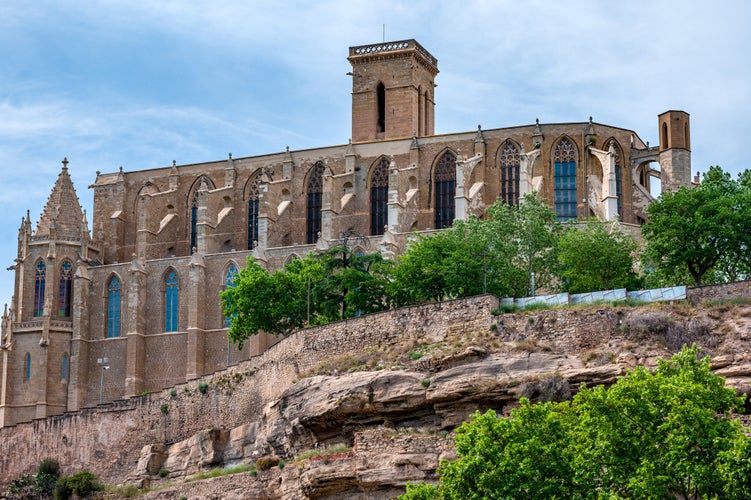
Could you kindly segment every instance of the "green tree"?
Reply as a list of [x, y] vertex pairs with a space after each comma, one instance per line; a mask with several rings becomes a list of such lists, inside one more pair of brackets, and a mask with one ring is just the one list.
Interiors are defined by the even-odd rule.
[[231, 341], [237, 343], [240, 349], [249, 335], [255, 335], [262, 331], [276, 335], [286, 335], [305, 324], [308, 316], [308, 290], [309, 280], [317, 283], [323, 275], [323, 266], [318, 262], [308, 259], [295, 259], [282, 269], [271, 273], [249, 257], [246, 267], [240, 270], [234, 279], [233, 285], [221, 293], [224, 315], [231, 319], [228, 335]]
[[636, 243], [632, 236], [621, 231], [617, 225], [604, 223], [591, 219], [583, 225], [571, 225], [561, 236], [558, 243], [558, 257], [560, 265], [560, 274], [563, 280], [565, 290], [573, 293], [577, 293], [620, 288], [636, 288], [637, 276], [633, 269], [634, 262], [632, 255], [636, 249]]
[[455, 438], [458, 458], [439, 467], [440, 481], [438, 485], [409, 485], [405, 499], [435, 498], [451, 499], [478, 498], [658, 498], [671, 499], [728, 498], [733, 499], [750, 498], [751, 443], [737, 420], [730, 417], [731, 412], [741, 408], [744, 400], [731, 389], [724, 387], [724, 380], [712, 373], [708, 356], [700, 359], [698, 347], [683, 349], [669, 361], [660, 360], [654, 375], [642, 367], [631, 371], [609, 389], [583, 387], [571, 402], [531, 404], [526, 400], [507, 418], [497, 418], [494, 412], [476, 413], [470, 421], [459, 427]]
[[737, 181], [717, 166], [712, 166], [703, 177], [703, 182], [697, 187], [684, 187], [674, 192], [665, 192], [648, 207], [649, 220], [643, 227], [642, 232], [647, 243], [646, 252], [649, 262], [667, 276], [680, 276], [684, 270], [688, 272], [697, 286], [705, 282], [705, 276], [711, 276], [715, 279], [737, 279], [748, 274], [750, 258], [748, 250], [751, 246], [751, 226], [747, 223], [751, 216], [751, 174], [743, 173]]
[[511, 246], [506, 250], [511, 260], [512, 267], [516, 272], [512, 274], [514, 280], [509, 285], [513, 291], [510, 295], [518, 297], [533, 294], [531, 287], [533, 274], [536, 288], [552, 290], [557, 274], [557, 243], [563, 227], [557, 220], [555, 210], [550, 207], [544, 199], [534, 192], [524, 196], [519, 205], [513, 207], [498, 201], [488, 208], [488, 215], [497, 239]]
[[353, 251], [345, 238], [343, 244], [311, 257], [321, 263], [323, 274], [313, 285], [313, 296], [317, 314], [328, 322], [358, 315], [380, 311], [388, 308], [387, 286], [390, 280], [390, 273], [393, 263], [385, 260], [379, 253], [368, 254]]
[[539, 286], [550, 287], [554, 278], [556, 242], [560, 230], [553, 210], [534, 194], [525, 197], [521, 205], [512, 207], [498, 201], [488, 209], [486, 219], [471, 217], [467, 220], [457, 220], [452, 227], [430, 236], [419, 236], [398, 261], [394, 271], [394, 280], [390, 287], [395, 304], [402, 305], [476, 295], [487, 292], [501, 297], [529, 295], [533, 272]]

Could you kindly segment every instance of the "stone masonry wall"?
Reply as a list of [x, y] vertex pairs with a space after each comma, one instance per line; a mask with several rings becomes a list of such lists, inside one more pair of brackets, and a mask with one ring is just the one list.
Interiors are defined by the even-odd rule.
[[693, 304], [697, 304], [703, 301], [714, 300], [723, 300], [735, 298], [751, 298], [751, 281], [740, 281], [738, 282], [687, 288], [687, 299]]

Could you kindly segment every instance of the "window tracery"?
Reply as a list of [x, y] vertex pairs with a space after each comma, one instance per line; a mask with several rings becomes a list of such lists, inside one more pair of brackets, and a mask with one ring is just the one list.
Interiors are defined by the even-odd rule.
[[442, 156], [435, 168], [434, 174], [435, 194], [435, 229], [441, 229], [451, 226], [455, 216], [455, 195], [456, 173], [456, 156], [450, 151], [446, 151]]
[[370, 201], [371, 203], [371, 235], [382, 235], [387, 221], [388, 184], [389, 168], [389, 160], [383, 157], [378, 164], [373, 170], [371, 177]]

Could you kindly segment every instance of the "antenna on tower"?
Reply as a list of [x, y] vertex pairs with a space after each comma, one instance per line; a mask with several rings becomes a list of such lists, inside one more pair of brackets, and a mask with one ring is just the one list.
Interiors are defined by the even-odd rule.
[[385, 44], [385, 24], [383, 24], [383, 41]]

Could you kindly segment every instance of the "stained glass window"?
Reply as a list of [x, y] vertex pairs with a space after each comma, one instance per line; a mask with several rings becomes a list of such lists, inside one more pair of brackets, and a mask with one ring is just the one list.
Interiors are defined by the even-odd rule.
[[71, 313], [72, 276], [73, 275], [72, 264], [66, 260], [61, 266], [59, 283], [58, 306], [58, 316], [63, 317], [70, 317]]
[[165, 332], [171, 332], [178, 331], [178, 307], [179, 303], [178, 278], [174, 270], [170, 270], [165, 279]]
[[259, 184], [260, 176], [256, 175], [250, 183], [248, 191], [248, 243], [247, 248], [252, 250], [259, 237], [258, 219], [259, 205]]
[[324, 169], [323, 164], [318, 163], [314, 166], [308, 182], [307, 199], [307, 232], [306, 243], [311, 244], [316, 242], [318, 238], [318, 234], [321, 230], [322, 216], [321, 212], [322, 208], [322, 193], [323, 189], [322, 180]]
[[35, 276], [34, 306], [33, 313], [36, 318], [43, 315], [45, 295], [45, 287], [46, 267], [43, 261], [40, 261], [37, 265]]
[[499, 159], [499, 163], [501, 179], [501, 199], [507, 204], [513, 206], [518, 204], [519, 194], [519, 183], [520, 161], [519, 151], [511, 141], [506, 141], [501, 152]]
[[[227, 267], [227, 272], [225, 276], [225, 289], [235, 286], [234, 279], [238, 272], [236, 267], [233, 262]], [[224, 317], [224, 327], [228, 329], [231, 325], [231, 317]]]
[[435, 192], [435, 229], [442, 229], [452, 225], [455, 215], [455, 195], [456, 173], [456, 156], [451, 152], [447, 151], [442, 156], [435, 168], [434, 176]]
[[566, 221], [576, 219], [577, 215], [577, 192], [576, 185], [577, 177], [576, 173], [577, 165], [576, 161], [577, 155], [575, 147], [568, 138], [563, 138], [556, 146], [554, 153], [554, 173], [555, 207], [557, 216], [559, 221]]
[[387, 223], [387, 204], [388, 190], [389, 160], [383, 158], [373, 170], [371, 177], [370, 199], [371, 205], [371, 235], [382, 235], [384, 232], [384, 227]]
[[110, 282], [108, 289], [107, 330], [107, 338], [120, 337], [121, 309], [121, 285], [117, 277], [113, 277]]
[[62, 359], [61, 374], [61, 378], [63, 381], [67, 381], [69, 377], [69, 357], [67, 353], [64, 353]]

